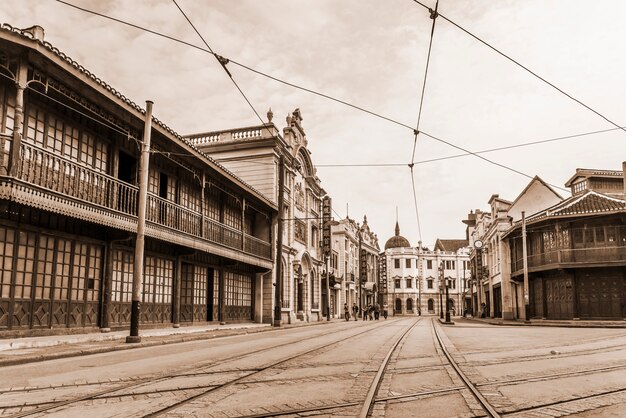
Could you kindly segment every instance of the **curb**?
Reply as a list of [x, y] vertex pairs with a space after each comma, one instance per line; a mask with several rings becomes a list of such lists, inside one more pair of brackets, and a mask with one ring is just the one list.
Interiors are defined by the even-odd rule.
[[[278, 331], [280, 330], [310, 326], [316, 326], [336, 322], [334, 321], [318, 321], [318, 322], [299, 324], [290, 324], [279, 327], [268, 327], [227, 329], [223, 330], [217, 329], [194, 333], [186, 334], [174, 334], [159, 336], [154, 336], [142, 337], [147, 340], [139, 343], [115, 345], [103, 347], [97, 347], [89, 349], [80, 349], [59, 353], [27, 355], [11, 358], [0, 359], [0, 368], [5, 367], [66, 358], [128, 350], [140, 348], [145, 348], [165, 345], [227, 337], [239, 335]], [[119, 339], [107, 339], [96, 341], [86, 341], [87, 343], [108, 342], [115, 342]], [[77, 344], [75, 343], [68, 343], [36, 348], [44, 349], [58, 346]], [[118, 340], [122, 343], [123, 339]]]

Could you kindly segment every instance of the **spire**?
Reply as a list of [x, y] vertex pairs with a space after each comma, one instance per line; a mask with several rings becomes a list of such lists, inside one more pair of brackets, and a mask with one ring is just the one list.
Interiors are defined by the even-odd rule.
[[399, 236], [400, 234], [400, 230], [398, 220], [396, 223], [395, 232], [395, 236]]

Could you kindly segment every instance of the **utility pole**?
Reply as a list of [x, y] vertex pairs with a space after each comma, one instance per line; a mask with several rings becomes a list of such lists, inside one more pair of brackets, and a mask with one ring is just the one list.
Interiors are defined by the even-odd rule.
[[142, 295], [142, 291], [144, 267], [145, 223], [147, 200], [147, 193], [151, 137], [152, 109], [153, 102], [148, 100], [146, 104], [145, 122], [144, 127], [142, 147], [139, 169], [139, 175], [140, 179], [139, 188], [138, 215], [137, 232], [134, 261], [132, 296], [131, 317], [130, 334], [126, 339], [126, 343], [138, 343], [142, 341], [139, 335], [140, 306]]
[[525, 211], [522, 211], [522, 243], [523, 273], [524, 296], [525, 312], [525, 321], [528, 322], [530, 321], [529, 288], [528, 270], [527, 257], [527, 239], [526, 226]]
[[275, 295], [274, 318], [273, 325], [279, 327], [281, 326], [282, 318], [281, 312], [282, 300], [282, 289], [283, 285], [282, 278], [282, 258], [283, 236], [283, 222], [284, 200], [284, 156], [281, 154], [279, 158], [278, 189], [278, 205], [277, 230], [276, 263], [276, 272]]

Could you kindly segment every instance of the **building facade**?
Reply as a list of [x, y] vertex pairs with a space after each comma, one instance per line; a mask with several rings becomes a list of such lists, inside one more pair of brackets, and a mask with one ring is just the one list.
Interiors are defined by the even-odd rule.
[[[484, 309], [474, 309], [475, 314], [507, 319], [545, 318], [550, 319], [620, 319], [625, 317], [626, 289], [626, 231], [624, 227], [626, 208], [624, 186], [626, 164], [622, 171], [579, 169], [565, 185], [571, 188], [572, 196], [564, 199], [537, 176], [512, 203], [493, 196], [490, 200], [491, 214], [475, 211], [465, 221], [472, 246], [473, 276], [477, 284], [475, 297]], [[526, 270], [529, 288], [524, 290], [524, 242], [526, 246]]]
[[337, 222], [332, 227], [333, 257], [334, 261], [331, 264], [331, 271], [336, 277], [334, 284], [337, 293], [333, 297], [335, 304], [335, 311], [339, 317], [343, 316], [343, 305], [347, 304], [350, 308], [355, 304], [361, 308], [379, 303], [378, 285], [379, 249], [377, 236], [370, 229], [365, 216], [362, 225], [348, 217]]
[[[325, 314], [326, 286], [322, 286], [322, 272], [326, 269], [320, 243], [322, 222], [321, 215], [322, 198], [327, 194], [322, 188], [307, 146], [308, 142], [302, 124], [302, 115], [298, 108], [286, 117], [286, 124], [281, 133], [272, 121], [274, 115], [268, 111], [268, 123], [258, 126], [215, 132], [207, 132], [185, 136], [189, 141], [262, 193], [272, 203], [279, 204], [281, 169], [283, 173], [283, 195], [281, 267], [282, 273], [282, 321], [289, 323], [296, 321], [320, 321]], [[276, 278], [268, 278], [265, 284], [266, 298], [274, 298], [271, 283], [276, 283]], [[269, 310], [263, 316], [267, 323], [272, 321], [272, 316]], [[278, 234], [279, 227], [276, 223], [273, 227], [274, 234]]]
[[[4, 25], [0, 29], [0, 265], [0, 332], [23, 334], [82, 328], [86, 330], [128, 327], [130, 321], [135, 242], [139, 200], [146, 201], [144, 276], [141, 283], [141, 326], [174, 325], [212, 321], [263, 321], [264, 306], [271, 306], [271, 299], [263, 298], [263, 276], [272, 270], [272, 219], [276, 219], [276, 205], [167, 127], [128, 99], [44, 40], [44, 31], [39, 26], [23, 30]], [[145, 125], [151, 124], [152, 145], [148, 168], [148, 195], [139, 196], [139, 157]]]
[[383, 298], [384, 302], [395, 315], [409, 315], [432, 314], [440, 315], [446, 308], [446, 286], [448, 297], [448, 305], [453, 314], [463, 314], [463, 299], [470, 278], [468, 241], [464, 240], [448, 240], [438, 239], [433, 250], [423, 247], [420, 242], [417, 247], [412, 247], [407, 239], [400, 235], [400, 228], [396, 222], [395, 235], [388, 240], [385, 246], [385, 250], [381, 255], [385, 260], [385, 265], [381, 270], [385, 272], [386, 287]]

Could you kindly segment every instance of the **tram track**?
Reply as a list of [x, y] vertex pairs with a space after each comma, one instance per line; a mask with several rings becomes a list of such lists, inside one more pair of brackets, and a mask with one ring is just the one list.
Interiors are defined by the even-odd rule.
[[[388, 353], [378, 371], [364, 401], [360, 402], [353, 402], [307, 408], [296, 409], [288, 411], [282, 411], [275, 413], [265, 413], [257, 415], [251, 415], [245, 416], [250, 418], [255, 417], [268, 417], [286, 415], [323, 410], [349, 407], [363, 404], [359, 417], [367, 417], [367, 412], [374, 403], [373, 398], [379, 385], [381, 376], [385, 369], [391, 355], [399, 343], [406, 335], [419, 321], [419, 320], [411, 324], [396, 341]], [[376, 328], [345, 338], [340, 341], [333, 342], [280, 360], [268, 365], [257, 372], [239, 379], [234, 380], [218, 387], [188, 398], [184, 400], [155, 412], [145, 415], [145, 417], [152, 418], [177, 409], [182, 406], [199, 398], [213, 391], [228, 387], [237, 383], [253, 375], [270, 369], [302, 356], [316, 352], [316, 351], [325, 350], [334, 345], [345, 341], [349, 338], [354, 338], [370, 331], [377, 330], [380, 326]]]
[[[203, 373], [213, 375], [217, 373], [229, 373], [223, 370], [202, 372], [202, 370], [218, 365], [222, 365], [226, 362], [231, 362], [261, 353], [292, 345], [293, 341], [272, 345], [264, 348], [247, 351], [243, 353], [225, 358], [213, 359], [204, 363], [186, 367], [173, 373], [155, 374], [143, 377], [132, 377], [122, 383], [106, 381], [99, 383], [93, 383], [93, 385], [102, 385], [117, 384], [113, 387], [64, 400], [38, 403], [24, 402], [14, 405], [0, 405], [0, 410], [8, 410], [14, 408], [19, 408], [23, 409], [38, 405], [46, 405], [37, 408], [11, 415], [10, 418], [20, 418], [91, 400], [95, 400], [117, 392], [127, 391], [131, 389], [162, 382], [180, 377], [198, 376]], [[58, 389], [69, 389], [73, 387], [82, 387], [89, 386], [89, 383], [79, 383], [81, 384], [38, 387], [29, 387], [1, 392], [13, 394], [21, 390], [31, 395], [35, 392], [48, 391]], [[326, 332], [321, 332], [298, 340], [299, 342], [312, 340], [320, 338]], [[348, 338], [352, 338], [371, 331], [376, 328], [372, 328], [359, 324], [358, 328], [369, 328]], [[241, 372], [243, 369], [235, 369], [231, 372]], [[258, 373], [256, 367], [251, 374]]]
[[[216, 359], [201, 365], [190, 366], [190, 368], [183, 372], [170, 373], [163, 375], [153, 375], [135, 379], [125, 385], [118, 385], [114, 387], [65, 400], [36, 403], [21, 403], [17, 405], [2, 405], [0, 409], [7, 410], [13, 408], [28, 408], [32, 406], [36, 408], [9, 416], [13, 418], [26, 417], [83, 402], [111, 397], [119, 397], [128, 396], [131, 389], [159, 383], [180, 377], [199, 377], [203, 374], [230, 373], [243, 373], [243, 375], [224, 384], [206, 385], [207, 389], [176, 404], [158, 411], [149, 414], [145, 416], [157, 416], [216, 390], [233, 385], [239, 381], [279, 364], [284, 363], [294, 358], [320, 350], [346, 340], [374, 331], [383, 325], [379, 325], [373, 328], [364, 323], [356, 326], [367, 329], [344, 338], [306, 351], [301, 351], [294, 355], [271, 364], [265, 367], [250, 369], [240, 369], [212, 371], [201, 371], [208, 368], [242, 359], [251, 355], [256, 355], [262, 352], [269, 351], [288, 346], [293, 345], [293, 341], [288, 342], [250, 351], [226, 358]], [[168, 392], [180, 392], [191, 389], [185, 388], [170, 388], [169, 390], [145, 391], [144, 395]], [[23, 390], [29, 394], [35, 391], [54, 390], [50, 386], [39, 388], [28, 387]], [[315, 335], [300, 339], [299, 342], [317, 339], [326, 333], [316, 333]], [[72, 388], [71, 384], [57, 387], [65, 389]], [[194, 373], [188, 373], [193, 366]], [[110, 384], [110, 382], [105, 382], [101, 384]], [[388, 325], [392, 321], [386, 321]], [[351, 330], [355, 327], [351, 324]]]
[[[489, 402], [481, 392], [480, 388], [495, 387], [510, 385], [516, 385], [579, 376], [618, 371], [626, 368], [626, 364], [622, 364], [555, 373], [507, 379], [496, 380], [487, 382], [473, 383], [461, 369], [461, 365], [465, 367], [476, 367], [472, 362], [466, 362], [460, 363], [455, 360], [444, 343], [434, 322], [433, 329], [438, 344], [449, 363], [463, 382], [466, 388], [461, 387], [456, 390], [468, 389], [481, 406], [488, 416], [496, 418], [506, 416], [511, 416], [522, 413], [540, 411], [545, 408], [560, 407], [577, 402], [617, 394], [626, 394], [626, 388], [617, 388], [568, 398], [554, 401], [546, 402], [524, 407], [505, 407], [497, 408]], [[403, 399], [412, 396], [425, 396], [427, 392], [402, 395]], [[438, 393], [442, 395], [452, 392], [456, 389], [452, 387], [448, 390], [442, 390]], [[495, 361], [489, 364], [502, 364], [515, 363], [506, 361], [500, 362]], [[576, 352], [572, 353], [574, 356], [588, 354], [588, 349], [584, 353]], [[518, 361], [529, 361], [533, 359], [530, 355]], [[537, 361], [537, 355], [533, 358]]]

